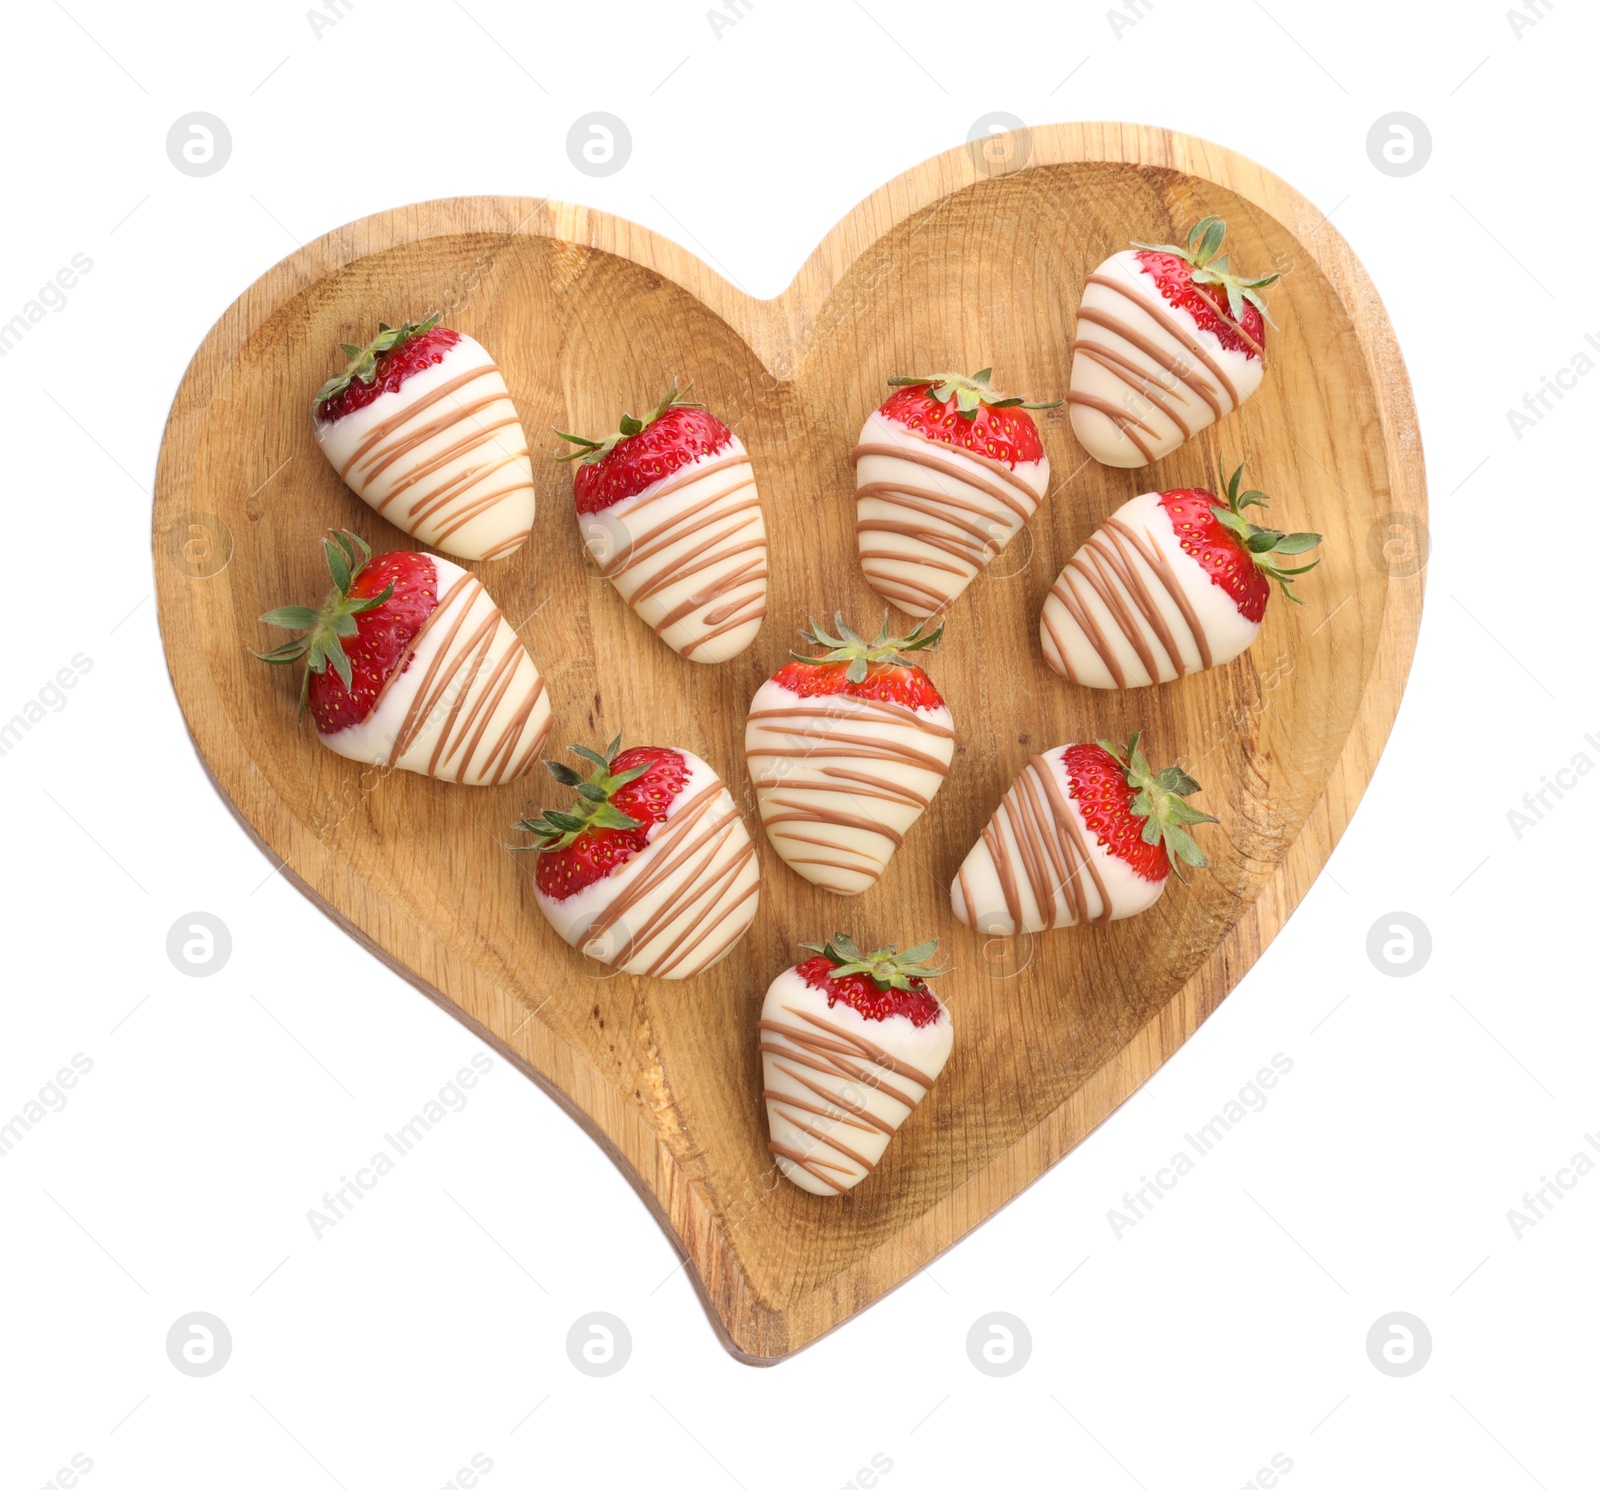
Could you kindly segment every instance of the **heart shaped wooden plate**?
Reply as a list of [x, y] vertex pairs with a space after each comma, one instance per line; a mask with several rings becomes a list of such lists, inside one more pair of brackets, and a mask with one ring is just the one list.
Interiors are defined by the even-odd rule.
[[[153, 519], [159, 609], [173, 683], [203, 761], [242, 822], [299, 886], [364, 944], [518, 1063], [596, 1137], [686, 1253], [712, 1318], [737, 1356], [766, 1363], [796, 1351], [895, 1287], [1014, 1196], [1089, 1133], [1191, 1036], [1283, 924], [1336, 844], [1372, 772], [1396, 711], [1420, 619], [1421, 575], [1390, 575], [1385, 531], [1420, 532], [1426, 495], [1415, 411], [1388, 319], [1362, 268], [1319, 211], [1258, 165], [1208, 143], [1139, 126], [1061, 125], [1011, 139], [1012, 169], [995, 168], [977, 147], [950, 150], [883, 187], [835, 228], [777, 300], [752, 300], [680, 248], [633, 224], [578, 207], [500, 197], [428, 202], [355, 222], [298, 251], [249, 288], [208, 334], [180, 386], [162, 446]], [[546, 674], [556, 714], [551, 746], [625, 738], [686, 746], [714, 763], [742, 799], [761, 851], [762, 907], [734, 955], [689, 984], [604, 976], [555, 937], [535, 907], [527, 861], [505, 850], [524, 805], [555, 799], [543, 772], [505, 788], [473, 789], [354, 767], [296, 725], [293, 684], [248, 655], [268, 640], [261, 612], [326, 588], [316, 539], [328, 524], [356, 528], [381, 551], [409, 543], [342, 486], [315, 446], [307, 410], [341, 343], [436, 308], [497, 356], [534, 447], [539, 506], [533, 540], [510, 560], [475, 566]], [[1066, 389], [1073, 318], [1085, 274], [1131, 239], [1170, 242], [1206, 212], [1223, 215], [1237, 264], [1290, 269], [1273, 291], [1273, 366], [1255, 399], [1152, 470], [1123, 473], [1086, 461], [1059, 409], [1040, 417], [1056, 486], [1028, 530], [958, 602], [931, 671], [953, 710], [960, 741], [950, 780], [875, 889], [846, 903], [798, 879], [764, 843], [741, 755], [746, 708], [811, 612], [875, 625], [882, 608], [856, 564], [851, 447], [891, 374], [994, 366], [996, 385], [1048, 399]], [[1210, 483], [1220, 455], [1243, 457], [1283, 526], [1324, 532], [1323, 564], [1300, 583], [1305, 609], [1274, 601], [1256, 647], [1233, 664], [1160, 688], [1115, 695], [1072, 687], [1045, 667], [1036, 638], [1040, 603], [1064, 559], [1118, 503], [1141, 491]], [[551, 427], [598, 432], [651, 405], [675, 377], [735, 428], [752, 451], [773, 544], [769, 618], [753, 649], [722, 667], [683, 662], [656, 641], [585, 557]], [[939, 985], [957, 1023], [951, 1064], [871, 1178], [843, 1199], [818, 1199], [777, 1181], [769, 1161], [754, 1026], [765, 985], [810, 941], [842, 927], [870, 945], [940, 936], [957, 969]], [[1144, 728], [1151, 756], [1187, 762], [1220, 826], [1201, 830], [1214, 867], [1134, 920], [1015, 942], [988, 942], [953, 921], [947, 891], [954, 870], [1031, 750]]]

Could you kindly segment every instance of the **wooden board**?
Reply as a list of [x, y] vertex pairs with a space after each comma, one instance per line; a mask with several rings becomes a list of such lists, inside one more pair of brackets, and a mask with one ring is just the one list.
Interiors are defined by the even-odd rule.
[[[1383, 543], [1425, 515], [1423, 462], [1407, 379], [1385, 312], [1358, 262], [1317, 210], [1261, 167], [1209, 143], [1133, 125], [1066, 125], [1034, 129], [1027, 161], [995, 167], [973, 147], [948, 151], [882, 188], [836, 226], [777, 300], [751, 300], [689, 254], [638, 226], [578, 207], [500, 197], [431, 202], [370, 217], [325, 236], [270, 270], [221, 317], [195, 356], [174, 403], [161, 453], [153, 525], [160, 616], [173, 683], [203, 761], [244, 825], [291, 879], [363, 943], [514, 1060], [598, 1139], [678, 1244], [728, 1348], [755, 1363], [783, 1358], [872, 1303], [981, 1222], [1079, 1142], [1184, 1043], [1280, 929], [1337, 842], [1373, 770], [1398, 704], [1419, 621], [1422, 576], [1385, 562]], [[355, 527], [383, 551], [407, 541], [342, 487], [314, 444], [307, 404], [345, 342], [434, 308], [497, 355], [532, 441], [540, 503], [533, 541], [511, 560], [475, 566], [547, 675], [556, 714], [551, 745], [625, 737], [687, 746], [716, 764], [742, 800], [761, 850], [762, 906], [750, 933], [728, 961], [686, 985], [609, 976], [562, 945], [540, 916], [510, 826], [529, 802], [556, 798], [544, 777], [484, 791], [354, 767], [296, 726], [293, 682], [248, 655], [269, 639], [260, 612], [325, 590], [316, 538], [327, 524]], [[1208, 211], [1225, 216], [1236, 264], [1290, 270], [1270, 295], [1279, 330], [1265, 386], [1245, 408], [1148, 472], [1116, 472], [1085, 461], [1060, 410], [1040, 417], [1057, 485], [1031, 526], [958, 603], [931, 671], [953, 709], [960, 741], [950, 780], [877, 887], [852, 902], [830, 897], [787, 870], [758, 831], [741, 746], [748, 699], [784, 658], [808, 612], [880, 616], [855, 559], [851, 444], [892, 374], [994, 366], [996, 385], [1050, 398], [1065, 391], [1073, 316], [1085, 273], [1129, 240], [1170, 241]], [[1208, 482], [1219, 453], [1246, 455], [1281, 524], [1327, 534], [1302, 610], [1275, 600], [1254, 650], [1232, 664], [1158, 689], [1108, 695], [1067, 685], [1039, 657], [1038, 609], [1062, 562], [1107, 513], [1139, 491]], [[603, 432], [623, 409], [644, 411], [675, 377], [735, 427], [752, 451], [772, 538], [771, 614], [754, 648], [722, 667], [682, 662], [659, 644], [585, 558], [551, 427]], [[815, 1198], [777, 1180], [768, 1159], [754, 1027], [764, 987], [806, 941], [844, 926], [869, 945], [939, 935], [958, 969], [940, 985], [957, 1021], [954, 1058], [874, 1175], [843, 1200]], [[1153, 755], [1187, 762], [1221, 826], [1201, 831], [1215, 867], [1138, 919], [1018, 942], [988, 942], [953, 921], [947, 887], [960, 860], [1030, 751], [1141, 727]]]

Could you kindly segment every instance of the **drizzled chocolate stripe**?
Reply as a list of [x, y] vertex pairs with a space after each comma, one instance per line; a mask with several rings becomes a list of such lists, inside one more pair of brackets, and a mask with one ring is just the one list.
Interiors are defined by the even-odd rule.
[[889, 443], [860, 443], [853, 449], [852, 459], [857, 462], [865, 456], [878, 456], [906, 460], [926, 467], [975, 488], [1014, 514], [1019, 520], [1026, 521], [1037, 507], [1037, 494], [1007, 466], [977, 452], [961, 450], [962, 457], [991, 472], [998, 480], [989, 480], [938, 454], [941, 446], [907, 429], [906, 434], [922, 442], [928, 449]]
[[[914, 726], [932, 737], [955, 739], [954, 728], [939, 723], [916, 710], [890, 700], [874, 699], [861, 699], [856, 702], [867, 707], [851, 711], [851, 717], [862, 719], [874, 718], [893, 723]], [[815, 713], [814, 706], [805, 700], [797, 700], [796, 705], [754, 710], [747, 716], [751, 719], [762, 719], [786, 717], [811, 718]]]
[[485, 550], [481, 557], [483, 561], [504, 556], [521, 547], [527, 538], [527, 534], [517, 533]]
[[[1081, 352], [1113, 374], [1126, 385], [1142, 396], [1176, 426], [1185, 440], [1191, 438], [1194, 432], [1176, 409], [1162, 395], [1169, 390], [1163, 388], [1158, 392], [1158, 384], [1135, 363], [1120, 353], [1091, 340], [1077, 339], [1070, 344], [1069, 350], [1075, 353]], [[1118, 410], [1118, 417], [1131, 417]]]
[[[531, 492], [531, 478], [524, 472], [493, 486], [493, 477], [529, 455], [515, 409], [503, 388], [461, 403], [455, 395], [481, 378], [499, 373], [490, 362], [454, 376], [371, 428], [339, 470], [340, 477], [362, 492], [375, 486], [391, 469], [440, 437], [460, 431], [458, 438], [391, 478], [390, 485], [374, 506], [407, 532], [416, 533], [431, 524], [431, 542], [441, 543], [464, 525], [505, 500]], [[498, 542], [491, 551], [496, 557], [512, 551], [525, 541], [526, 533]], [[466, 468], [433, 480], [464, 462]]]
[[[483, 669], [500, 634], [503, 618], [474, 576], [463, 573], [450, 585], [413, 638], [405, 656], [387, 680], [375, 708], [427, 638], [442, 630], [442, 637], [418, 685], [391, 748], [388, 763], [395, 766], [431, 727], [438, 727], [426, 772], [433, 774], [457, 761], [457, 777], [497, 784], [525, 775], [537, 758], [550, 726], [529, 730], [545, 684], [516, 633], [491, 670]], [[526, 660], [534, 677], [486, 751], [479, 751], [489, 726]]]
[[[892, 1136], [897, 1127], [880, 1118], [863, 1105], [852, 1103], [841, 1094], [809, 1078], [796, 1069], [780, 1068], [792, 1080], [821, 1098], [832, 1106], [851, 1115], [849, 1119], [852, 1126], [862, 1126], [864, 1130], [874, 1128], [886, 1136]], [[768, 1047], [766, 1053], [781, 1053], [784, 1047]], [[784, 1101], [799, 1104], [800, 1099], [792, 1097], [780, 1097]], [[764, 1025], [764, 1029], [783, 1029], [782, 1025]], [[769, 1089], [763, 1095], [770, 1096], [775, 1095]]]
[[[935, 1078], [907, 1062], [894, 1056], [872, 1041], [857, 1032], [840, 1030], [832, 1021], [789, 1005], [783, 1005], [784, 1012], [790, 1013], [838, 1039], [846, 1042], [847, 1047], [866, 1055], [872, 1064], [909, 1080], [922, 1088], [924, 1093], [932, 1088]], [[914, 1106], [922, 1094], [918, 1092], [907, 1106]]]
[[[647, 599], [698, 576], [705, 576], [696, 589], [652, 624], [659, 635], [699, 613], [700, 635], [690, 637], [678, 650], [686, 658], [718, 635], [764, 617], [768, 575], [766, 540], [750, 457], [742, 452], [694, 466], [662, 483], [651, 495], [618, 515], [630, 530], [630, 541], [601, 568], [637, 610]], [[714, 490], [683, 510], [656, 518], [661, 500], [710, 479]], [[736, 473], [737, 479], [723, 485], [723, 473]]]
[[[757, 1029], [776, 1038], [759, 1041], [759, 1051], [772, 1062], [763, 1097], [814, 1143], [806, 1153], [773, 1139], [768, 1149], [841, 1192], [850, 1187], [833, 1179], [834, 1174], [846, 1175], [852, 1185], [871, 1172], [877, 1163], [839, 1136], [841, 1126], [887, 1142], [899, 1128], [846, 1094], [851, 1088], [867, 1087], [891, 1098], [910, 1113], [933, 1084], [934, 1078], [889, 1053], [863, 1035], [843, 1025], [786, 1004], [781, 1009], [800, 1023], [762, 1019]], [[822, 1107], [770, 1086], [771, 1071], [778, 1072], [821, 1099]], [[843, 1164], [824, 1156], [829, 1152], [848, 1162]], [[823, 1080], [812, 1079], [806, 1072], [818, 1073]], [[888, 1076], [905, 1081], [904, 1089]]]
[[[1145, 314], [1151, 321], [1176, 340], [1209, 372], [1229, 398], [1233, 407], [1237, 408], [1241, 402], [1236, 388], [1222, 367], [1197, 338], [1182, 322], [1178, 315], [1164, 300], [1154, 301], [1113, 277], [1093, 272], [1087, 282], [1115, 292]], [[1181, 362], [1174, 362], [1171, 369], [1187, 383], [1193, 375]]]
[[[859, 517], [856, 526], [863, 571], [873, 588], [890, 600], [935, 612], [949, 604], [1004, 547], [1011, 534], [1032, 516], [1040, 500], [1037, 492], [1003, 463], [974, 452], [960, 451], [961, 462], [941, 453], [941, 446], [907, 429], [915, 444], [864, 442], [853, 448], [853, 462], [874, 456], [906, 462], [932, 472], [934, 483], [922, 484], [904, 480], [858, 481], [857, 504], [874, 497], [905, 516]], [[910, 539], [948, 555], [953, 563], [892, 545], [892, 538]], [[889, 534], [891, 541], [880, 548], [861, 545], [861, 534]], [[911, 575], [883, 567], [887, 562], [914, 568]]]
[[[1250, 351], [1261, 361], [1263, 373], [1267, 365], [1265, 346], [1251, 335], [1241, 322], [1231, 317], [1223, 306], [1213, 304], [1212, 309], [1217, 318], [1232, 330], [1240, 339], [1246, 343]], [[1089, 281], [1102, 283], [1134, 298], [1134, 293], [1122, 285], [1113, 285], [1107, 280], [1096, 275], [1091, 275]]]
[[1077, 626], [1119, 687], [1129, 687], [1128, 676], [1113, 640], [1107, 636], [1087, 599], [1093, 595], [1105, 606], [1121, 637], [1138, 657], [1150, 683], [1181, 677], [1192, 670], [1159, 602], [1158, 586], [1178, 610], [1202, 669], [1213, 665], [1209, 638], [1166, 553], [1149, 533], [1140, 533], [1114, 515], [1069, 559], [1052, 587], [1042, 616], [1055, 655], [1046, 657], [1069, 681], [1079, 681], [1051, 601], [1055, 602]]
[[494, 370], [488, 363], [461, 374], [439, 386], [420, 398], [415, 398], [405, 407], [387, 419], [379, 422], [370, 430], [339, 471], [341, 479], [348, 481], [353, 469], [407, 423], [442, 400], [453, 396], [458, 390], [480, 377], [488, 375]]
[[[892, 760], [945, 775], [949, 768], [937, 756], [891, 741], [881, 741], [869, 736], [852, 735], [834, 731], [819, 732], [811, 729], [785, 730], [783, 733], [809, 739], [826, 739], [833, 743], [827, 746], [807, 749], [805, 753], [810, 759], [847, 756], [856, 756], [871, 760]], [[747, 749], [747, 758], [792, 754], [787, 749]], [[833, 712], [824, 715], [820, 713], [815, 717], [850, 718], [850, 714]]]
[[[750, 711], [745, 753], [760, 800], [762, 822], [775, 846], [790, 864], [837, 870], [843, 875], [817, 877], [824, 887], [843, 892], [863, 877], [869, 885], [880, 877], [891, 853], [903, 843], [903, 832], [873, 815], [872, 802], [887, 803], [890, 809], [921, 814], [933, 795], [901, 779], [908, 770], [930, 773], [938, 784], [948, 773], [948, 743], [954, 739], [954, 729], [897, 703], [842, 695], [795, 696], [793, 703]], [[836, 829], [856, 829], [881, 841], [877, 852], [842, 841]], [[874, 725], [910, 732], [926, 749], [895, 735], [870, 733]], [[826, 850], [824, 856], [795, 851], [801, 846]], [[773, 763], [794, 762], [800, 771], [785, 771]]]
[[[1021, 887], [1025, 880], [1046, 929], [1057, 923], [1059, 903], [1068, 912], [1067, 924], [1101, 924], [1110, 918], [1110, 900], [1092, 849], [1050, 763], [1035, 753], [1009, 790], [981, 835], [995, 868], [1014, 933], [1026, 925]], [[978, 911], [965, 872], [958, 878], [969, 919], [975, 923]], [[1091, 917], [1086, 875], [1098, 898], [1098, 908]]]
[[838, 1193], [845, 1194], [849, 1187], [840, 1183], [824, 1171], [831, 1170], [847, 1174], [851, 1171], [842, 1166], [808, 1156], [775, 1141], [769, 1141], [769, 1151], [788, 1159], [829, 1185]]
[[1158, 434], [1142, 421], [1109, 401], [1096, 395], [1080, 392], [1069, 392], [1068, 401], [1097, 411], [1112, 421], [1143, 455], [1147, 463], [1154, 458], [1151, 448], [1135, 431], [1142, 431], [1153, 439], [1159, 439]]
[[[420, 463], [394, 482], [378, 509], [383, 510], [397, 496], [409, 490], [443, 467], [469, 452], [502, 429], [518, 423], [514, 416], [486, 424], [479, 421], [476, 415], [502, 401], [499, 395], [492, 395], [470, 404], [456, 407], [401, 439], [394, 439], [375, 453], [372, 461], [358, 474], [368, 484], [403, 457], [462, 422], [471, 421], [475, 427], [429, 460]], [[406, 515], [414, 519], [424, 516], [466, 478], [456, 478], [422, 498], [413, 498]], [[506, 457], [513, 460], [526, 453], [525, 449]]]
[[[736, 811], [731, 808], [716, 818], [709, 817], [727, 788], [716, 779], [689, 799], [679, 802], [659, 837], [652, 842], [652, 860], [615, 898], [587, 930], [585, 942], [603, 941], [621, 926], [628, 940], [609, 961], [623, 965], [672, 931], [677, 934], [638, 972], [645, 976], [691, 976], [710, 964], [743, 932], [748, 916], [728, 930], [729, 919], [760, 889], [758, 881], [739, 891], [737, 881], [755, 854]], [[665, 888], [665, 896], [637, 928], [626, 925], [627, 914], [655, 891]], [[744, 841], [730, 856], [721, 852], [730, 836]]]
[[[1218, 390], [1195, 371], [1192, 365], [1183, 357], [1171, 354], [1154, 341], [1138, 331], [1129, 323], [1085, 305], [1080, 309], [1079, 320], [1109, 332], [1127, 342], [1155, 362], [1171, 379], [1162, 386], [1175, 393], [1180, 384], [1188, 388], [1210, 411], [1213, 420], [1221, 417], [1225, 411], [1219, 401]], [[1097, 349], [1106, 350], [1100, 342], [1090, 342]]]

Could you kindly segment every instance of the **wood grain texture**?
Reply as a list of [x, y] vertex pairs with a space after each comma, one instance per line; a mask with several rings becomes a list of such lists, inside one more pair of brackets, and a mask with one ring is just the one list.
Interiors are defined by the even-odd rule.
[[[1370, 554], [1386, 523], [1423, 520], [1424, 468], [1409, 385], [1386, 315], [1362, 268], [1319, 211], [1262, 168], [1215, 145], [1135, 125], [1066, 125], [1034, 129], [1026, 165], [992, 175], [971, 147], [931, 159], [873, 194], [831, 232], [780, 298], [754, 301], [681, 249], [635, 225], [578, 207], [498, 197], [427, 203], [374, 216], [322, 237], [269, 271], [224, 314], [196, 354], [174, 402], [160, 458], [153, 525], [159, 608], [173, 683], [201, 757], [238, 817], [289, 877], [363, 943], [514, 1060], [594, 1135], [675, 1239], [729, 1349], [755, 1363], [781, 1359], [867, 1306], [984, 1220], [1085, 1137], [1193, 1034], [1283, 924], [1333, 849], [1371, 775], [1398, 705], [1420, 616], [1421, 576], [1390, 578]], [[296, 726], [293, 682], [249, 657], [269, 638], [255, 618], [271, 605], [323, 592], [316, 538], [326, 524], [354, 527], [382, 551], [408, 544], [341, 485], [314, 445], [307, 404], [343, 342], [435, 308], [497, 356], [531, 439], [540, 504], [532, 542], [510, 560], [474, 565], [550, 681], [555, 744], [626, 737], [689, 747], [717, 766], [741, 800], [762, 854], [762, 910], [734, 956], [691, 984], [608, 977], [561, 944], [536, 910], [526, 860], [505, 851], [523, 807], [555, 799], [542, 780], [477, 790], [353, 766]], [[953, 710], [960, 743], [949, 781], [876, 887], [850, 902], [831, 897], [784, 868], [759, 831], [741, 746], [749, 698], [782, 660], [809, 611], [875, 623], [882, 609], [857, 566], [850, 448], [891, 374], [994, 366], [996, 385], [1044, 398], [1065, 391], [1074, 311], [1085, 273], [1129, 240], [1170, 241], [1206, 212], [1224, 215], [1237, 264], [1291, 269], [1273, 290], [1273, 367], [1250, 404], [1147, 472], [1116, 472], [1085, 461], [1060, 409], [1041, 418], [1055, 486], [1032, 524], [954, 606], [946, 642], [929, 666]], [[1283, 526], [1324, 532], [1323, 565], [1300, 583], [1305, 610], [1274, 601], [1256, 647], [1230, 665], [1158, 688], [1113, 695], [1069, 686], [1039, 656], [1038, 609], [1062, 563], [1107, 514], [1138, 491], [1208, 482], [1219, 455], [1243, 456]], [[658, 642], [586, 558], [550, 426], [594, 432], [652, 404], [675, 377], [735, 427], [753, 454], [772, 542], [770, 617], [752, 650], [718, 667], [684, 662]], [[868, 944], [940, 935], [958, 970], [940, 985], [957, 1021], [952, 1062], [870, 1179], [842, 1200], [817, 1199], [776, 1180], [767, 1153], [755, 1024], [765, 986], [810, 941], [843, 926]], [[1221, 825], [1202, 831], [1215, 867], [1136, 920], [988, 944], [950, 914], [949, 879], [1030, 752], [1138, 727], [1154, 755], [1188, 763]]]

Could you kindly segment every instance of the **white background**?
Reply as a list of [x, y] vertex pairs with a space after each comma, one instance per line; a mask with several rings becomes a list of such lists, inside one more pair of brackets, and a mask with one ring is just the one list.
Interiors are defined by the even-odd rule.
[[[1501, 1], [1131, 5], [1136, 23], [1115, 28], [1104, 4], [756, 3], [718, 33], [701, 3], [535, 7], [499, 0], [360, 0], [318, 33], [299, 0], [192, 7], [75, 0], [11, 8], [3, 32], [9, 230], [0, 241], [0, 321], [80, 252], [94, 267], [0, 364], [12, 640], [0, 656], [0, 718], [22, 709], [76, 653], [93, 666], [0, 763], [7, 934], [0, 1121], [81, 1051], [94, 1069], [0, 1161], [0, 1482], [30, 1490], [83, 1454], [94, 1486], [442, 1486], [482, 1454], [499, 1482], [835, 1488], [878, 1460], [884, 1485], [1241, 1486], [1282, 1454], [1287, 1485], [1593, 1486], [1598, 1173], [1518, 1237], [1506, 1215], [1600, 1130], [1592, 952], [1599, 773], [1584, 777], [1518, 838], [1506, 814], [1580, 751], [1600, 762], [1590, 555], [1597, 376], [1578, 383], [1519, 439], [1506, 415], [1596, 335], [1592, 7], [1563, 0], [1518, 30]], [[479, 1049], [472, 1037], [343, 937], [251, 847], [200, 774], [167, 683], [151, 598], [150, 491], [164, 415], [189, 355], [226, 304], [297, 244], [363, 214], [427, 197], [494, 192], [573, 198], [637, 220], [705, 255], [753, 294], [777, 293], [828, 227], [881, 181], [957, 142], [994, 109], [1033, 121], [1133, 118], [1209, 136], [1267, 164], [1332, 215], [1384, 294], [1414, 379], [1430, 474], [1434, 548], [1417, 662], [1392, 741], [1349, 833], [1291, 923], [1217, 1014], [1145, 1090], [1031, 1191], [903, 1289], [785, 1366], [753, 1371], [722, 1352], [666, 1239], [600, 1152], [529, 1083], [499, 1061], [457, 1112], [341, 1226], [314, 1240], [305, 1213]], [[1294, 1069], [1148, 1217], [1116, 1238], [1105, 1214], [1278, 1051]], [[226, 921], [234, 951], [215, 978], [180, 977], [164, 952], [169, 925], [194, 909]], [[623, 1318], [634, 1345], [624, 1370], [596, 1381], [568, 1363], [566, 1330], [593, 1309]], [[193, 1309], [225, 1320], [233, 1354], [219, 1374], [193, 1380], [168, 1364], [167, 1328]], [[564, 146], [571, 122], [594, 109], [628, 121], [633, 156], [606, 180], [580, 174]], [[195, 109], [226, 120], [234, 147], [220, 173], [193, 180], [168, 163], [167, 129]], [[1368, 126], [1393, 109], [1425, 119], [1434, 145], [1425, 169], [1396, 180], [1368, 160]], [[1365, 953], [1369, 927], [1396, 909], [1423, 919], [1434, 950], [1413, 977], [1383, 977]], [[1433, 1351], [1422, 1371], [1396, 1380], [1368, 1361], [1368, 1327], [1396, 1309], [1426, 1321]], [[967, 1360], [969, 1326], [998, 1309], [1025, 1321], [1033, 1348], [1021, 1372], [994, 1380]]]

